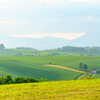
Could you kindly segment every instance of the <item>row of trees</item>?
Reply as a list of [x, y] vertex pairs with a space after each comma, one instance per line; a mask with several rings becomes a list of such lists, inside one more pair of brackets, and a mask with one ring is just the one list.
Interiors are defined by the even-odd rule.
[[36, 50], [36, 49], [28, 47], [16, 47], [16, 49], [23, 50]]
[[46, 79], [41, 78], [40, 80], [32, 77], [28, 78], [30, 77], [17, 77], [13, 79], [11, 76], [12, 75], [5, 75], [7, 76], [2, 77], [4, 76], [0, 76], [0, 84], [12, 84], [25, 83], [29, 83], [38, 82], [49, 81]]
[[77, 47], [69, 46], [65, 46], [61, 48], [56, 49], [59, 51], [64, 52], [68, 52], [81, 53], [100, 53], [100, 47], [95, 47], [97, 46], [93, 47]]
[[79, 67], [81, 69], [85, 69], [87, 72], [88, 67], [87, 64], [82, 64], [84, 63], [80, 62]]

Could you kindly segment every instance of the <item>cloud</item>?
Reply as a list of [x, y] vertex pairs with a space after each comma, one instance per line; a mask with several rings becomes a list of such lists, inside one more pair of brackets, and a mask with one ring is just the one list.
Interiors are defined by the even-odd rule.
[[40, 3], [46, 3], [50, 4], [55, 3], [63, 3], [68, 2], [79, 3], [89, 4], [93, 3], [91, 4], [96, 4], [100, 3], [100, 0], [36, 0]]
[[17, 2], [21, 2], [19, 3], [24, 2], [22, 3], [26, 2], [30, 2], [33, 3], [37, 2], [40, 3], [53, 4], [60, 3], [58, 4], [65, 3], [63, 4], [70, 2], [74, 3], [78, 3], [91, 4], [98, 4], [99, 3], [100, 5], [100, 0], [0, 0], [0, 4], [1, 2], [4, 3]]
[[88, 16], [89, 21], [90, 20], [94, 20], [95, 18], [91, 16]]
[[14, 0], [0, 0], [0, 2], [4, 2], [4, 3], [8, 2], [12, 2]]
[[92, 3], [96, 3], [100, 1], [98, 0], [69, 0], [70, 2], [81, 3], [85, 3], [87, 4]]
[[47, 4], [52, 3], [56, 3], [57, 0], [38, 0], [39, 3], [49, 3]]
[[100, 18], [89, 16], [86, 18], [90, 21], [93, 21], [99, 23], [100, 23]]
[[71, 40], [79, 38], [87, 33], [85, 32], [83, 33], [54, 33], [48, 34], [50, 33], [44, 34], [26, 34], [20, 35], [16, 34], [12, 34], [9, 36], [20, 38], [37, 38], [50, 37], [61, 38], [69, 40]]
[[10, 20], [0, 20], [0, 25], [10, 25], [15, 26], [16, 24], [14, 21]]

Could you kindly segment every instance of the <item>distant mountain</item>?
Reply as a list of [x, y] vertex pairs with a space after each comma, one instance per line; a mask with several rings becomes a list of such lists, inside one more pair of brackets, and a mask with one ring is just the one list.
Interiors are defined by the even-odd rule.
[[0, 36], [0, 41], [1, 41], [0, 43], [6, 44], [4, 45], [8, 48], [24, 47], [27, 47], [39, 49], [51, 49], [60, 47], [65, 46], [81, 46], [79, 47], [87, 46], [100, 46], [100, 42], [99, 37], [95, 39], [95, 35], [93, 34], [87, 34], [82, 37], [77, 39], [72, 40], [68, 40], [60, 38], [47, 37], [43, 38], [35, 39], [37, 38], [18, 38], [12, 37], [5, 35]]

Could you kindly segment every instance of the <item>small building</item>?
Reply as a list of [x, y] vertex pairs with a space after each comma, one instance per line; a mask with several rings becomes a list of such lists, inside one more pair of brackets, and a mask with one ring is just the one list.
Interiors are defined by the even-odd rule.
[[92, 69], [92, 74], [97, 74], [98, 69]]

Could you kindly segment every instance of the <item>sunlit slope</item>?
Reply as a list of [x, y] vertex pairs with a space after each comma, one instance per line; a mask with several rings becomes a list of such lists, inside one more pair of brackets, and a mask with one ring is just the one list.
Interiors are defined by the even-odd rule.
[[100, 100], [100, 80], [79, 80], [75, 81], [66, 81], [50, 82], [33, 83], [27, 84], [22, 84], [8, 85], [4, 85], [0, 86], [0, 100]]

